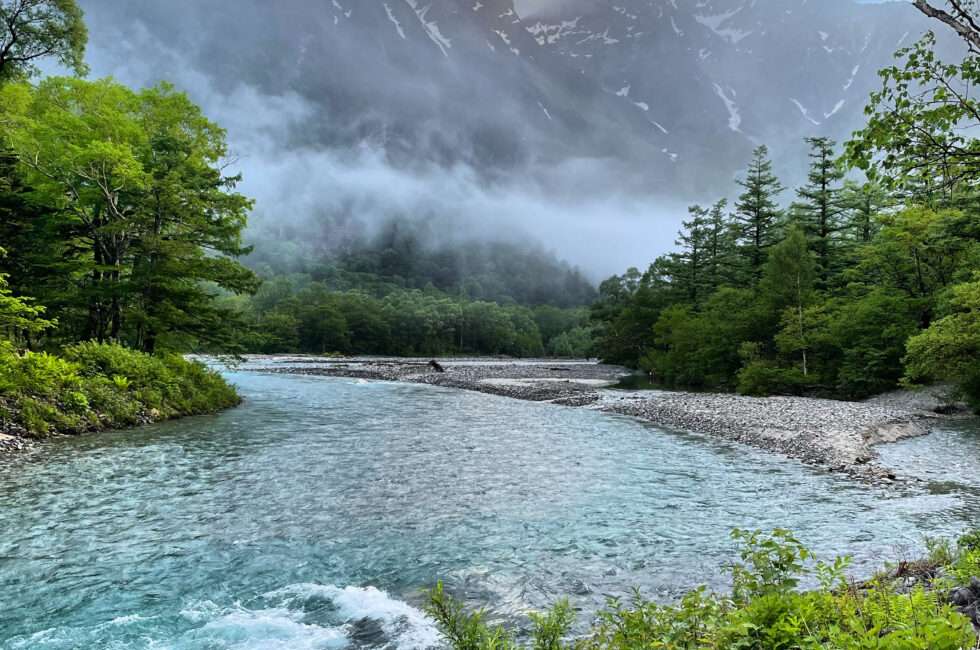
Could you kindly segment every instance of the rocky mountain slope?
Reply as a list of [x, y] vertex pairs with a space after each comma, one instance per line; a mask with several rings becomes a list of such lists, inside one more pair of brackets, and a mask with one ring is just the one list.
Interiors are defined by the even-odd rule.
[[[848, 0], [608, 0], [554, 2], [521, 16], [513, 0], [332, 0], [315, 4], [302, 0], [216, 2], [135, 0], [121, 5], [104, 0], [85, 1], [97, 29], [151, 35], [220, 85], [242, 79], [268, 93], [297, 93], [317, 107], [322, 118], [290, 135], [298, 146], [378, 146], [398, 164], [470, 165], [486, 177], [587, 159], [621, 165], [623, 186], [684, 187], [695, 192], [731, 178], [756, 143], [767, 142], [789, 159], [799, 159], [798, 141], [809, 134], [843, 137], [860, 124], [865, 99], [877, 83], [876, 70], [889, 62], [896, 47], [912, 42], [929, 24], [905, 3], [861, 4]], [[165, 77], [170, 70], [162, 63], [156, 74]], [[224, 34], [222, 39], [201, 38], [208, 33]]]

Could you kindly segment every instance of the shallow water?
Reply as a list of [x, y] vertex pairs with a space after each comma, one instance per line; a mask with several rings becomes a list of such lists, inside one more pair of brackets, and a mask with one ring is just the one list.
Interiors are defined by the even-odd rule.
[[243, 407], [213, 417], [193, 418], [137, 430], [62, 440], [0, 463], [0, 648], [309, 649], [351, 647], [423, 647], [436, 643], [436, 633], [416, 608], [421, 590], [443, 577], [452, 591], [507, 618], [569, 592], [586, 613], [637, 585], [652, 597], [668, 598], [702, 581], [721, 587], [718, 570], [734, 556], [727, 534], [732, 527], [789, 527], [822, 554], [854, 553], [857, 573], [897, 553], [916, 553], [924, 535], [953, 535], [979, 519], [980, 434], [974, 421], [946, 428], [937, 435], [883, 448], [886, 460], [905, 462], [928, 481], [922, 488], [879, 491], [768, 454], [694, 435], [663, 431], [625, 417], [433, 387], [297, 376], [230, 373], [248, 400]]

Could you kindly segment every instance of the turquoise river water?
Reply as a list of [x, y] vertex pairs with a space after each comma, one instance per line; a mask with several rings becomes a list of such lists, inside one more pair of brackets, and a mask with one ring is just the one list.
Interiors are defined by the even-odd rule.
[[243, 407], [211, 417], [192, 418], [136, 430], [59, 440], [0, 462], [0, 649], [229, 649], [424, 648], [438, 644], [438, 635], [419, 609], [423, 590], [442, 578], [453, 593], [506, 619], [570, 593], [586, 620], [607, 598], [637, 587], [652, 598], [668, 599], [701, 582], [724, 588], [723, 568], [734, 556], [728, 533], [732, 527], [789, 527], [820, 554], [852, 553], [857, 574], [887, 559], [917, 553], [925, 535], [953, 535], [980, 521], [980, 430], [973, 421], [945, 426], [934, 435], [882, 448], [885, 461], [923, 479], [917, 487], [874, 489], [765, 453], [692, 434], [665, 431], [624, 417], [432, 387], [309, 377], [229, 372], [247, 400]]

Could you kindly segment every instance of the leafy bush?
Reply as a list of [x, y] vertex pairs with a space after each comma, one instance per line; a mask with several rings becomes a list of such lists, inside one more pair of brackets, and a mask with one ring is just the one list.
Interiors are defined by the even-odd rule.
[[4, 410], [3, 419], [35, 437], [127, 426], [179, 416], [214, 412], [237, 404], [240, 400], [234, 390], [216, 373], [195, 362], [190, 362], [177, 355], [152, 356], [115, 345], [89, 342], [66, 347], [60, 356], [44, 353], [18, 353], [7, 343], [0, 341], [0, 397]]
[[[739, 561], [731, 567], [734, 589], [731, 596], [717, 595], [700, 586], [672, 606], [649, 602], [636, 593], [628, 606], [613, 598], [585, 636], [569, 640], [573, 620], [567, 601], [560, 602], [550, 613], [533, 615], [530, 648], [537, 650], [633, 650], [639, 648], [655, 650], [763, 650], [884, 649], [959, 650], [976, 646], [977, 639], [969, 620], [946, 603], [948, 580], [910, 587], [894, 577], [897, 571], [864, 585], [849, 583], [844, 574], [849, 559], [840, 557], [830, 563], [817, 562], [811, 553], [785, 529], [768, 532], [735, 530], [733, 536], [739, 546]], [[462, 606], [444, 593], [441, 583], [431, 593], [427, 612], [436, 622], [453, 650], [511, 650], [521, 647], [507, 630], [486, 625], [484, 612], [467, 613]], [[980, 571], [979, 531], [961, 539], [955, 552], [950, 545], [932, 545], [934, 555], [950, 562], [944, 569], [953, 582]], [[815, 573], [820, 588], [809, 591], [797, 591], [801, 578]]]
[[980, 349], [980, 273], [974, 281], [953, 287], [950, 305], [954, 312], [934, 322], [929, 328], [909, 339], [907, 347], [906, 366], [906, 379], [912, 383], [937, 380], [954, 382], [959, 388], [960, 393], [980, 413], [980, 367], [976, 362]]
[[800, 395], [806, 393], [807, 389], [812, 386], [812, 380], [795, 367], [781, 367], [772, 362], [764, 360], [758, 360], [751, 362], [738, 372], [737, 377], [738, 381], [737, 390], [740, 394], [754, 396], [779, 395]]

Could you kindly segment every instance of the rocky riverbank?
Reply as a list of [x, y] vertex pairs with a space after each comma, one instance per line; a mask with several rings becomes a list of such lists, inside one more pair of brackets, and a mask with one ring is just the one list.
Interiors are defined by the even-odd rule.
[[933, 401], [891, 394], [888, 399], [865, 403], [794, 397], [755, 398], [735, 395], [658, 391], [628, 391], [611, 389], [629, 371], [622, 367], [588, 362], [467, 360], [411, 361], [375, 358], [326, 360], [308, 357], [250, 357], [244, 369], [286, 373], [420, 383], [476, 391], [520, 399], [586, 407], [638, 418], [656, 425], [715, 436], [775, 452], [808, 463], [877, 482], [896, 480], [895, 471], [877, 464], [874, 446], [927, 433], [931, 422], [940, 415], [925, 407]]

